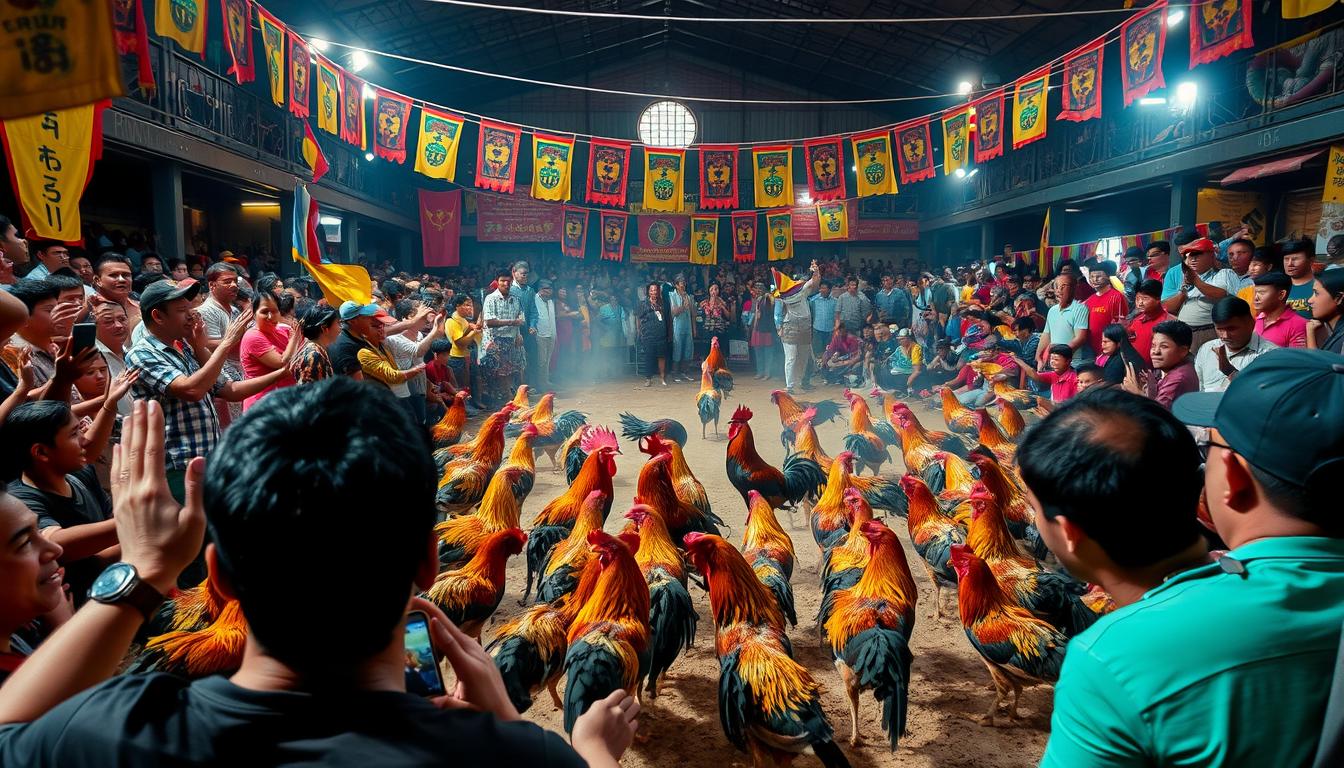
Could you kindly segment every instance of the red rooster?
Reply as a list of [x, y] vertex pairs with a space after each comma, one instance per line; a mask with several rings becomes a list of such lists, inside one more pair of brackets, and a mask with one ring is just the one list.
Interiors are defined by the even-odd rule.
[[479, 641], [484, 624], [498, 607], [505, 589], [505, 569], [508, 558], [521, 552], [527, 536], [518, 527], [492, 533], [467, 563], [459, 569], [440, 573], [424, 597], [437, 605], [464, 632]]
[[968, 545], [959, 544], [952, 547], [949, 560], [957, 572], [959, 613], [966, 635], [983, 660], [992, 677], [997, 696], [981, 722], [996, 726], [996, 716], [1011, 689], [1014, 697], [1008, 715], [1016, 720], [1018, 700], [1023, 686], [1057, 681], [1064, 658], [1067, 639], [1055, 628], [1037, 618], [1007, 597], [990, 568]]
[[465, 405], [469, 392], [461, 388], [454, 396], [444, 415], [430, 430], [434, 448], [439, 449], [446, 448], [459, 443], [467, 417]]
[[758, 578], [773, 594], [790, 625], [797, 626], [794, 594], [790, 581], [794, 562], [794, 551], [791, 539], [781, 526], [768, 502], [758, 492], [750, 491], [749, 496], [749, 506], [743, 542], [743, 554]]
[[787, 453], [795, 443], [799, 422], [810, 409], [813, 413], [807, 417], [813, 424], [830, 422], [840, 415], [840, 408], [833, 400], [823, 400], [815, 402], [798, 401], [785, 390], [776, 389], [771, 392], [771, 401], [777, 406], [782, 427], [781, 443]]
[[491, 533], [519, 527], [520, 507], [511, 489], [521, 469], [515, 468], [501, 468], [491, 479], [478, 509], [475, 513], [448, 519], [438, 524], [434, 529], [439, 538], [439, 553], [440, 567], [445, 570], [459, 567], [471, 558]]
[[976, 413], [979, 443], [991, 450], [997, 459], [1005, 464], [1012, 465], [1015, 461], [1016, 445], [1005, 436], [997, 423], [986, 409], [977, 409]]
[[949, 429], [955, 432], [970, 435], [974, 435], [977, 431], [974, 412], [960, 402], [950, 387], [941, 387], [942, 412], [943, 418]]
[[862, 533], [862, 524], [874, 518], [873, 511], [857, 489], [850, 488], [845, 491], [844, 500], [848, 530], [845, 536], [824, 552], [821, 571], [823, 598], [823, 615], [827, 612], [824, 600], [835, 590], [847, 588], [855, 584], [869, 558], [869, 543]]
[[635, 557], [649, 587], [650, 599], [650, 665], [645, 691], [650, 701], [654, 700], [667, 670], [683, 649], [688, 649], [694, 640], [698, 619], [695, 607], [686, 586], [687, 576], [682, 556], [669, 534], [661, 515], [651, 506], [636, 503], [625, 515], [634, 523], [639, 542]]
[[532, 414], [534, 408], [531, 404], [530, 399], [530, 386], [526, 384], [521, 384], [517, 389], [514, 397], [510, 402], [514, 407], [514, 414], [511, 420], [515, 422], [520, 422], [529, 418]]
[[753, 413], [744, 406], [739, 406], [733, 414], [729, 429], [729, 441], [726, 452], [726, 469], [730, 481], [745, 501], [749, 502], [748, 491], [757, 490], [775, 508], [796, 504], [804, 498], [813, 495], [824, 479], [817, 463], [798, 454], [790, 454], [779, 469], [764, 461], [757, 452], [749, 422]]
[[530, 531], [526, 555], [528, 571], [524, 599], [530, 594], [534, 576], [538, 574], [550, 551], [557, 543], [568, 536], [578, 517], [584, 501], [592, 491], [601, 491], [605, 497], [603, 520], [609, 515], [612, 501], [612, 479], [616, 473], [615, 454], [620, 452], [616, 446], [595, 441], [592, 450], [575, 480], [562, 494], [547, 504], [538, 514]]
[[448, 464], [459, 459], [482, 455], [487, 444], [499, 441], [499, 451], [502, 456], [503, 440], [503, 429], [515, 407], [512, 403], [506, 403], [500, 410], [490, 415], [482, 424], [480, 429], [470, 441], [435, 450], [433, 456], [438, 471], [442, 474]]
[[679, 498], [673, 485], [671, 473], [671, 452], [664, 450], [648, 460], [641, 469], [638, 477], [636, 494], [639, 502], [654, 507], [663, 518], [674, 540], [678, 540], [690, 531], [717, 533], [722, 520], [712, 513], [707, 516], [692, 504]]
[[519, 422], [507, 425], [504, 433], [507, 438], [518, 435], [527, 424], [534, 426], [537, 432], [535, 448], [545, 453], [551, 461], [553, 470], [559, 471], [559, 465], [556, 454], [569, 437], [586, 421], [586, 415], [576, 410], [566, 411], [557, 416], [553, 414], [555, 393], [546, 393], [539, 402], [532, 414]]
[[588, 534], [602, 528], [604, 518], [603, 507], [610, 502], [601, 491], [593, 491], [586, 497], [574, 526], [569, 535], [552, 549], [540, 570], [537, 591], [537, 602], [552, 602], [576, 589], [580, 572], [584, 569], [591, 553], [588, 543]]
[[941, 594], [944, 587], [956, 587], [957, 579], [949, 560], [952, 546], [965, 542], [966, 531], [943, 513], [928, 486], [915, 474], [905, 474], [901, 482], [909, 500], [909, 510], [907, 521], [910, 538], [935, 589], [935, 619], [942, 619], [942, 601]]
[[891, 459], [887, 449], [888, 442], [895, 443], [899, 440], [888, 424], [882, 423], [886, 432], [891, 432], [890, 441], [878, 433], [877, 426], [873, 421], [867, 402], [861, 395], [846, 389], [844, 394], [850, 405], [850, 430], [844, 439], [845, 449], [853, 454], [860, 470], [865, 467], [869, 468], [873, 475], [877, 475], [881, 465]]
[[686, 461], [683, 448], [674, 441], [661, 439], [656, 433], [641, 439], [639, 443], [640, 451], [652, 457], [665, 451], [671, 455], [669, 466], [672, 484], [678, 499], [693, 506], [704, 516], [716, 519], [713, 514], [708, 497], [703, 486], [694, 475]]
[[497, 472], [509, 472], [513, 475], [509, 487], [520, 507], [535, 485], [535, 469], [534, 446], [538, 435], [536, 425], [526, 424], [518, 435], [507, 458]]
[[797, 428], [794, 439], [794, 448], [797, 453], [816, 462], [823, 474], [829, 474], [833, 459], [821, 448], [813, 423], [815, 409], [809, 408], [796, 420]]
[[601, 566], [601, 571], [590, 597], [579, 610], [568, 632], [569, 647], [565, 659], [564, 726], [571, 733], [575, 722], [593, 704], [621, 688], [632, 694], [649, 670], [650, 610], [650, 591], [633, 553], [640, 546], [637, 537], [625, 535], [618, 538], [599, 530], [589, 534], [589, 543]]
[[[441, 513], [452, 515], [467, 512], [482, 499], [489, 479], [501, 462], [504, 443], [503, 431], [508, 404], [504, 409], [490, 417], [472, 442], [473, 450], [444, 464], [436, 495], [436, 506]], [[452, 451], [464, 446], [454, 446], [448, 451]]]
[[719, 338], [715, 335], [711, 340], [710, 350], [702, 364], [702, 369], [707, 369], [712, 377], [713, 387], [725, 395], [731, 392], [734, 387], [733, 375], [728, 365], [719, 343]]
[[1034, 524], [1035, 515], [1014, 469], [1006, 468], [991, 456], [977, 450], [971, 453], [970, 459], [979, 472], [979, 479], [998, 502], [999, 508], [1012, 535], [1026, 546], [1028, 553], [1038, 560], [1045, 560], [1049, 553]]
[[871, 554], [862, 576], [854, 586], [835, 594], [826, 627], [836, 662], [850, 700], [852, 729], [850, 743], [856, 746], [860, 741], [858, 726], [859, 695], [865, 690], [872, 690], [883, 707], [882, 723], [894, 752], [900, 736], [905, 734], [910, 672], [913, 659], [908, 642], [916, 619], [917, 590], [901, 544], [895, 533], [879, 521], [870, 520], [862, 524], [862, 535], [868, 540]]
[[614, 433], [608, 427], [585, 425], [579, 427], [567, 440], [560, 450], [561, 459], [565, 466], [566, 484], [574, 484], [588, 456], [599, 447], [608, 447], [616, 453], [620, 453], [619, 444]]

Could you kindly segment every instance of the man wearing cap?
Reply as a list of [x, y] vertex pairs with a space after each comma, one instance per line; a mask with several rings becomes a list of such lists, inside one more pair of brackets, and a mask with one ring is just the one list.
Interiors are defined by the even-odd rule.
[[1314, 252], [1314, 245], [1310, 239], [1300, 239], [1283, 245], [1283, 263], [1284, 271], [1293, 282], [1287, 297], [1287, 304], [1291, 310], [1302, 316], [1304, 320], [1310, 320], [1312, 316], [1308, 302], [1314, 290], [1315, 275], [1313, 270]]
[[1287, 298], [1293, 286], [1292, 279], [1283, 272], [1271, 272], [1254, 278], [1254, 308], [1256, 312], [1254, 332], [1278, 346], [1302, 348], [1306, 347], [1307, 321], [1302, 316], [1291, 310], [1287, 304]]
[[1180, 249], [1185, 261], [1180, 265], [1181, 281], [1179, 289], [1169, 295], [1164, 287], [1163, 303], [1165, 308], [1190, 327], [1192, 334], [1192, 348], [1197, 349], [1216, 336], [1212, 319], [1212, 309], [1215, 302], [1230, 294], [1234, 294], [1238, 287], [1238, 279], [1230, 269], [1221, 268], [1216, 260], [1217, 245], [1208, 238], [1197, 238]]
[[791, 395], [796, 393], [796, 388], [804, 384], [809, 363], [812, 345], [812, 319], [810, 311], [809, 298], [818, 288], [820, 281], [820, 267], [814, 259], [810, 265], [810, 275], [806, 281], [800, 282], [777, 270], [773, 270], [775, 286], [774, 292], [776, 323], [784, 350], [784, 372], [786, 389]]
[[233, 402], [242, 400], [265, 389], [288, 374], [288, 357], [277, 370], [253, 379], [231, 381], [219, 376], [229, 354], [240, 342], [251, 320], [251, 311], [244, 312], [230, 322], [221, 341], [202, 365], [181, 340], [190, 337], [195, 319], [190, 304], [200, 291], [202, 285], [194, 280], [180, 287], [165, 279], [151, 284], [141, 295], [140, 304], [146, 333], [125, 355], [126, 368], [140, 372], [131, 392], [135, 399], [153, 399], [161, 404], [165, 421], [165, 461], [170, 487], [175, 498], [183, 499], [185, 470], [193, 457], [208, 455], [220, 438], [220, 426], [211, 395]]
[[974, 408], [986, 405], [994, 400], [993, 384], [1003, 382], [1015, 387], [1021, 376], [1021, 369], [1011, 356], [1000, 349], [997, 335], [989, 335], [982, 343], [978, 353], [978, 361], [1000, 365], [1002, 369], [999, 373], [984, 377], [968, 363], [948, 385], [963, 405]]
[[1194, 359], [1195, 370], [1198, 377], [1201, 391], [1208, 392], [1223, 391], [1240, 371], [1261, 355], [1280, 347], [1260, 336], [1255, 330], [1255, 322], [1249, 306], [1236, 296], [1226, 296], [1214, 305], [1213, 317], [1217, 338], [1207, 343], [1196, 352]]

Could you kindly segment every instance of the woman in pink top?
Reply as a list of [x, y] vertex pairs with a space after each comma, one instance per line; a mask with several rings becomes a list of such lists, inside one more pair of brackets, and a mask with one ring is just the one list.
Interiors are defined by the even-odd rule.
[[[297, 350], [301, 334], [294, 333], [290, 326], [281, 322], [281, 315], [276, 296], [260, 281], [253, 301], [254, 315], [254, 326], [245, 333], [240, 345], [240, 360], [246, 378], [255, 378], [287, 366]], [[244, 411], [274, 389], [294, 385], [296, 381], [287, 373], [274, 384], [245, 400], [243, 406]]]

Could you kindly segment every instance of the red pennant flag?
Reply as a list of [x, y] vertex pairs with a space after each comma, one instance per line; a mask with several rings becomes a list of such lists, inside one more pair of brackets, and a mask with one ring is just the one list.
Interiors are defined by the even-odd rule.
[[1102, 109], [1103, 55], [1106, 41], [1104, 37], [1086, 44], [1065, 57], [1063, 64], [1063, 87], [1061, 93], [1061, 111], [1056, 119], [1061, 120], [1079, 122], [1100, 117]]
[[239, 84], [251, 82], [255, 79], [255, 63], [252, 39], [252, 0], [221, 0], [224, 23], [223, 28], [223, 38], [232, 62], [226, 74], [234, 75]]
[[1247, 0], [1225, 0], [1217, 3], [1211, 3], [1189, 8], [1190, 50], [1190, 68], [1217, 60], [1239, 50], [1253, 47], [1251, 5]]
[[563, 222], [561, 246], [562, 254], [568, 257], [579, 259], [583, 259], [585, 254], [586, 238], [590, 211], [586, 209], [564, 205], [563, 210]]
[[1004, 151], [1004, 135], [1002, 130], [1004, 123], [1004, 89], [1001, 88], [972, 103], [975, 119], [974, 148], [974, 159], [977, 164], [1002, 156]]
[[590, 143], [585, 199], [589, 203], [624, 207], [626, 203], [631, 144], [627, 142], [594, 138]]
[[410, 100], [392, 92], [377, 87], [374, 110], [375, 118], [374, 151], [378, 157], [399, 163], [404, 163], [407, 153], [407, 131], [412, 105]]
[[134, 54], [137, 58], [137, 85], [143, 93], [151, 93], [157, 88], [150, 59], [146, 25], [143, 12], [142, 0], [130, 0], [126, 2], [113, 2], [113, 20], [118, 55]]
[[731, 221], [733, 233], [733, 260], [737, 262], [750, 263], [756, 261], [756, 245], [758, 229], [757, 215], [755, 211], [736, 211], [731, 214]]
[[899, 169], [900, 181], [903, 185], [930, 178], [935, 175], [932, 153], [930, 127], [930, 118], [926, 116], [899, 126], [895, 127], [896, 149]]
[[626, 233], [628, 226], [628, 215], [624, 212], [600, 211], [601, 237], [601, 259], [612, 261], [622, 261], [624, 256]]
[[703, 145], [698, 148], [699, 156], [700, 195], [699, 208], [707, 210], [736, 208], [739, 203], [738, 166], [738, 147], [734, 145]]
[[312, 183], [316, 184], [328, 170], [328, 163], [308, 122], [304, 120], [303, 124], [305, 133], [302, 146], [302, 154], [313, 173]]
[[460, 257], [460, 234], [462, 211], [462, 190], [434, 191], [419, 189], [419, 199], [423, 262], [425, 266], [444, 267], [458, 266]]
[[1167, 5], [1166, 0], [1159, 0], [1147, 9], [1129, 18], [1121, 25], [1120, 42], [1122, 58], [1122, 89], [1126, 106], [1155, 89], [1165, 86], [1162, 65], [1167, 25], [1166, 21]]
[[521, 129], [515, 126], [482, 119], [478, 144], [476, 186], [504, 193], [514, 192]]
[[804, 159], [806, 167], [810, 195], [813, 201], [820, 202], [846, 198], [846, 187], [843, 160], [842, 137], [808, 139], [804, 144]]
[[341, 68], [343, 98], [341, 108], [341, 138], [348, 143], [364, 149], [367, 145], [367, 138], [365, 129], [364, 98], [363, 94], [365, 86], [364, 81]]
[[297, 117], [305, 119], [309, 116], [310, 71], [311, 57], [308, 45], [294, 31], [286, 30], [289, 44], [289, 106], [291, 113]]

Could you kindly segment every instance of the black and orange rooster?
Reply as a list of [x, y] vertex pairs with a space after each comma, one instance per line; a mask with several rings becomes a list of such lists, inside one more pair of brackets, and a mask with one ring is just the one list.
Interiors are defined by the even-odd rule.
[[1017, 407], [1012, 403], [1000, 396], [996, 396], [995, 403], [999, 408], [998, 423], [1005, 435], [1010, 439], [1017, 439], [1026, 426], [1023, 418]]
[[565, 442], [586, 420], [586, 415], [576, 410], [565, 411], [558, 416], [554, 415], [554, 393], [546, 393], [529, 416], [506, 426], [504, 433], [507, 438], [517, 436], [529, 424], [535, 427], [537, 434], [534, 445], [535, 449], [545, 452], [550, 459], [554, 470], [559, 472], [559, 465], [556, 454]]
[[502, 457], [503, 429], [515, 408], [512, 403], [506, 403], [500, 410], [487, 417], [476, 434], [469, 442], [460, 442], [448, 447], [434, 450], [433, 455], [436, 467], [442, 477], [447, 465], [456, 460], [482, 454], [487, 443], [499, 440], [499, 450]]
[[466, 400], [469, 395], [468, 389], [460, 389], [454, 396], [444, 415], [430, 430], [434, 449], [446, 448], [458, 443], [461, 438], [467, 416], [465, 406]]
[[696, 396], [697, 411], [702, 425], [702, 440], [706, 438], [706, 426], [712, 421], [714, 425], [716, 437], [719, 433], [719, 427], [721, 404], [723, 397], [723, 391], [717, 388], [707, 363], [702, 363], [701, 387]]
[[589, 543], [601, 567], [593, 592], [579, 610], [568, 632], [569, 647], [565, 659], [564, 726], [571, 733], [575, 722], [593, 704], [621, 688], [633, 695], [650, 667], [650, 591], [634, 555], [639, 545], [638, 537], [626, 534], [616, 538], [600, 530], [589, 533]]
[[998, 502], [998, 506], [1013, 537], [1022, 543], [1029, 554], [1038, 560], [1045, 560], [1050, 554], [1035, 525], [1035, 516], [1015, 469], [1001, 465], [994, 457], [977, 449], [971, 453], [970, 459], [979, 472], [979, 479]]
[[650, 664], [645, 691], [650, 701], [656, 699], [663, 677], [682, 650], [689, 648], [693, 642], [698, 621], [698, 615], [687, 588], [687, 574], [682, 555], [669, 534], [665, 523], [657, 510], [647, 505], [636, 503], [625, 515], [634, 525], [640, 542], [634, 556], [649, 587], [650, 599]]
[[850, 765], [833, 738], [833, 731], [821, 707], [819, 686], [809, 672], [792, 657], [792, 649], [784, 629], [784, 617], [771, 592], [762, 584], [741, 554], [719, 536], [691, 533], [684, 540], [692, 563], [707, 581], [716, 632], [715, 647], [720, 666], [718, 699], [721, 725], [728, 740], [751, 757], [753, 766], [789, 766], [796, 755], [811, 751], [829, 768]]
[[565, 467], [566, 484], [574, 484], [589, 454], [598, 447], [607, 446], [619, 453], [619, 444], [614, 433], [607, 427], [584, 424], [577, 429], [560, 449], [560, 455]]
[[885, 422], [874, 423], [866, 400], [859, 394], [846, 389], [844, 394], [850, 405], [850, 430], [844, 439], [845, 449], [854, 455], [859, 470], [868, 467], [873, 475], [878, 474], [881, 465], [891, 459], [887, 449], [888, 444], [899, 444], [899, 440], [891, 426]]
[[786, 457], [782, 467], [777, 469], [758, 456], [749, 422], [753, 414], [746, 406], [740, 406], [734, 411], [729, 428], [729, 441], [726, 451], [726, 468], [729, 480], [745, 501], [749, 503], [749, 491], [756, 490], [776, 509], [789, 505], [794, 505], [804, 499], [815, 495], [824, 478], [816, 462], [795, 453]]
[[910, 538], [935, 589], [934, 605], [936, 619], [942, 619], [942, 591], [944, 587], [956, 587], [957, 580], [955, 571], [950, 564], [951, 547], [966, 541], [966, 531], [943, 513], [937, 501], [928, 487], [916, 474], [906, 474], [900, 479], [909, 501], [909, 511], [907, 521]]
[[688, 434], [684, 426], [679, 422], [673, 419], [659, 419], [651, 422], [643, 420], [629, 413], [623, 413], [618, 416], [622, 426], [622, 437], [637, 443], [643, 438], [656, 434], [662, 438], [676, 442], [680, 446], [684, 448], [688, 439]]
[[601, 530], [604, 520], [603, 507], [611, 502], [601, 491], [593, 491], [586, 497], [574, 526], [569, 535], [551, 550], [539, 573], [537, 589], [537, 602], [552, 602], [572, 592], [577, 586], [579, 575], [583, 570], [591, 554], [591, 550], [588, 544], [588, 534], [595, 530]]
[[982, 408], [976, 410], [978, 435], [979, 443], [991, 450], [996, 458], [1005, 464], [1010, 465], [1015, 463], [1016, 444], [1007, 438], [988, 410]]
[[584, 502], [593, 491], [599, 491], [604, 495], [603, 522], [610, 513], [613, 496], [612, 478], [616, 475], [615, 455], [621, 451], [614, 441], [607, 443], [598, 430], [591, 434], [593, 441], [590, 445], [591, 450], [578, 475], [562, 494], [551, 501], [538, 514], [529, 533], [526, 556], [527, 566], [527, 582], [523, 596], [524, 602], [531, 591], [533, 581], [555, 545], [569, 535], [580, 513]]
[[714, 388], [718, 389], [725, 395], [731, 393], [734, 387], [733, 375], [727, 364], [726, 359], [720, 346], [718, 337], [714, 335], [711, 339], [710, 349], [702, 364], [702, 368], [707, 368], [712, 378]]
[[1011, 690], [1014, 696], [1008, 715], [1016, 720], [1018, 700], [1022, 687], [1040, 683], [1057, 682], [1064, 658], [1067, 638], [1055, 628], [1034, 616], [1007, 596], [988, 565], [966, 543], [952, 546], [949, 560], [957, 575], [959, 614], [968, 639], [980, 655], [992, 677], [996, 695], [982, 723], [996, 726], [996, 716]]
[[526, 424], [516, 439], [508, 456], [497, 471], [511, 473], [510, 488], [520, 508], [535, 484], [535, 445], [538, 435], [536, 425]]
[[514, 407], [514, 412], [511, 420], [515, 422], [520, 422], [529, 418], [532, 414], [534, 407], [531, 403], [530, 396], [530, 386], [526, 384], [520, 384], [517, 389], [514, 397], [510, 402]]
[[501, 469], [491, 478], [478, 510], [471, 514], [450, 518], [436, 525], [435, 532], [439, 538], [438, 550], [441, 569], [447, 570], [459, 567], [471, 558], [490, 534], [520, 526], [520, 508], [512, 488], [521, 469], [514, 467]]
[[750, 491], [748, 511], [742, 547], [743, 556], [751, 566], [757, 577], [772, 593], [791, 626], [797, 625], [794, 595], [791, 583], [795, 554], [791, 538], [783, 529], [768, 502], [757, 491]]
[[423, 596], [435, 604], [464, 632], [479, 641], [485, 622], [491, 617], [501, 601], [505, 588], [505, 571], [508, 558], [522, 551], [527, 536], [519, 528], [512, 528], [490, 534], [467, 564], [456, 570], [440, 573]]
[[[809, 419], [813, 425], [830, 422], [840, 415], [840, 406], [832, 400], [822, 400], [814, 402], [798, 401], [785, 390], [777, 389], [771, 392], [771, 400], [777, 407], [782, 428], [781, 442], [786, 452], [790, 450], [796, 441], [799, 421], [805, 417]], [[808, 410], [812, 411], [811, 416], [807, 415]]]
[[660, 442], [660, 452], [653, 456], [642, 466], [637, 480], [636, 493], [639, 502], [654, 507], [662, 517], [673, 539], [679, 540], [691, 531], [718, 533], [722, 520], [711, 512], [706, 514], [693, 504], [682, 499], [677, 493], [671, 473], [672, 453], [665, 447], [668, 442]]
[[796, 421], [797, 428], [794, 434], [794, 448], [797, 453], [816, 462], [824, 475], [829, 474], [833, 460], [820, 445], [813, 423], [816, 410], [809, 408]]
[[968, 447], [965, 441], [955, 433], [927, 430], [918, 419], [914, 412], [906, 403], [898, 401], [893, 403], [890, 420], [894, 428], [896, 424], [894, 418], [896, 414], [904, 414], [908, 417], [913, 432], [918, 434], [938, 449], [965, 457], [968, 451]]
[[707, 494], [703, 486], [693, 473], [686, 461], [683, 447], [670, 440], [665, 440], [654, 434], [641, 439], [639, 443], [639, 450], [652, 458], [665, 451], [672, 456], [668, 467], [676, 496], [682, 501], [693, 506], [704, 516], [721, 523], [713, 513]]
[[850, 743], [856, 746], [860, 741], [858, 725], [859, 697], [864, 690], [872, 690], [883, 708], [882, 723], [892, 750], [896, 749], [899, 737], [905, 733], [912, 654], [909, 647], [909, 640], [916, 618], [917, 590], [901, 544], [895, 533], [880, 521], [870, 520], [862, 523], [861, 532], [870, 545], [870, 555], [861, 577], [854, 586], [840, 591], [832, 598], [826, 633], [850, 701], [852, 729]]
[[941, 388], [941, 405], [943, 418], [948, 428], [954, 432], [973, 436], [978, 431], [974, 412], [960, 402], [951, 388], [946, 386]]
[[226, 600], [219, 605], [212, 619], [204, 623], [190, 622], [187, 626], [150, 637], [137, 657], [129, 666], [127, 671], [133, 673], [166, 672], [190, 679], [235, 672], [241, 666], [245, 641], [248, 633], [247, 625], [238, 600]]

